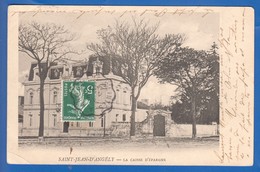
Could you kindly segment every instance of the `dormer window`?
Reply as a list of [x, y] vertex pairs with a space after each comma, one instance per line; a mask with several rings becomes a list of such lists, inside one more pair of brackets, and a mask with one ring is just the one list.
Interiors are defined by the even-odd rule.
[[97, 60], [93, 62], [93, 74], [96, 74], [97, 75], [102, 73], [103, 71], [102, 72], [103, 68], [102, 70], [103, 64], [103, 62], [98, 59], [100, 58], [97, 58]]
[[70, 71], [69, 67], [65, 66], [64, 68], [64, 72], [63, 76], [67, 76], [65, 77], [69, 76], [69, 71]]
[[56, 69], [54, 71], [54, 76], [55, 80], [57, 78], [59, 78], [59, 71], [60, 70]]
[[70, 67], [70, 65], [66, 63], [64, 64], [63, 65], [63, 71], [62, 69], [63, 75], [62, 73], [63, 77], [67, 77], [70, 76], [70, 70], [71, 72]]
[[82, 76], [83, 71], [82, 68], [83, 67], [77, 67], [76, 70], [76, 76]]
[[84, 73], [84, 67], [86, 66], [76, 66], [72, 67], [72, 69], [74, 78], [75, 77], [82, 77]]
[[121, 70], [122, 68], [122, 74], [125, 76], [127, 76], [128, 68], [128, 66], [124, 64], [123, 63]]
[[98, 65], [96, 68], [96, 74], [98, 74], [102, 72], [100, 71], [101, 69]]
[[37, 66], [33, 68], [33, 79], [34, 81], [38, 81], [39, 77], [39, 68]]
[[61, 68], [53, 68], [55, 69], [51, 69], [50, 74], [50, 79], [59, 79], [61, 75], [63, 72], [62, 73], [63, 69]]

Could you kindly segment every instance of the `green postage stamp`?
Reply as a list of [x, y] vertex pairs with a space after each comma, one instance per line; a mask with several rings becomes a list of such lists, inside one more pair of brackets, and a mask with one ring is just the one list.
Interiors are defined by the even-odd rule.
[[63, 81], [62, 84], [62, 121], [93, 121], [95, 118], [95, 82], [89, 81]]

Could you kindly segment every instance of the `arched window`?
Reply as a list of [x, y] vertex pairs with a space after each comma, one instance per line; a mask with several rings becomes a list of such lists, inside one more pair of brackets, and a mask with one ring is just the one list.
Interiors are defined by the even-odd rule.
[[101, 73], [101, 69], [100, 66], [97, 66], [96, 69], [96, 74], [100, 74]]
[[76, 76], [82, 76], [83, 70], [82, 72], [82, 67], [77, 67], [76, 70]]
[[104, 127], [104, 118], [102, 116], [101, 121], [101, 127]]
[[117, 95], [116, 99], [116, 103], [119, 104], [120, 102], [120, 96], [121, 98], [120, 89], [118, 87], [116, 90], [116, 97]]
[[122, 90], [121, 85], [117, 85], [116, 88], [116, 103], [118, 104], [122, 104], [121, 100], [122, 98]]
[[58, 79], [59, 77], [59, 70], [58, 69], [54, 69], [54, 79]]
[[118, 120], [118, 118], [119, 114], [116, 114], [116, 117], [115, 122], [119, 121]]
[[93, 62], [93, 73], [97, 75], [103, 72], [102, 71], [103, 62], [98, 59], [100, 58], [97, 58], [97, 60]]
[[34, 96], [33, 92], [30, 92], [30, 98], [29, 103], [32, 104], [33, 104], [33, 96]]
[[128, 104], [128, 100], [127, 102], [128, 99], [127, 96], [127, 92], [125, 88], [123, 91], [123, 104], [126, 104], [124, 105]]
[[57, 115], [55, 114], [53, 114], [53, 127], [56, 127], [57, 121]]
[[53, 94], [53, 103], [56, 104], [57, 104], [57, 91], [54, 91]]
[[33, 123], [32, 114], [29, 114], [29, 126], [32, 127]]
[[64, 76], [69, 76], [69, 67], [66, 66], [65, 69]]

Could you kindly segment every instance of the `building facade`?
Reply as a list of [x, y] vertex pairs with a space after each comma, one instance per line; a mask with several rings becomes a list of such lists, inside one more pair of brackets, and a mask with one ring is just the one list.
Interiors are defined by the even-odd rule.
[[[57, 137], [65, 135], [76, 136], [102, 136], [111, 134], [114, 124], [119, 123], [130, 123], [131, 107], [131, 90], [128, 84], [127, 85], [120, 76], [114, 75], [111, 71], [104, 73], [103, 67], [110, 64], [105, 64], [105, 62], [97, 58], [90, 63], [55, 64], [49, 69], [47, 79], [46, 77], [44, 88], [44, 103], [45, 107], [44, 114], [44, 136]], [[61, 119], [61, 89], [61, 84], [62, 80], [76, 80], [76, 79], [88, 81], [96, 81], [95, 115], [95, 121], [91, 122], [62, 122]], [[40, 115], [39, 85], [38, 68], [37, 63], [32, 63], [30, 70], [29, 75], [24, 83], [24, 97], [23, 120], [21, 131], [19, 133], [20, 136], [38, 136]]]

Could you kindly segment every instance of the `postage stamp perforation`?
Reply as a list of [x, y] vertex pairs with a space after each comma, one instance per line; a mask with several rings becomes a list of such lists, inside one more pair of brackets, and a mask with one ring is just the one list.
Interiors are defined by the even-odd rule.
[[[93, 91], [94, 90], [93, 94], [95, 94], [95, 89], [96, 91], [95, 85], [95, 81], [87, 79], [70, 79], [66, 79], [61, 81], [61, 87], [62, 91], [61, 96], [61, 122], [69, 122], [73, 120], [74, 121], [80, 122], [93, 121], [95, 120], [94, 116], [95, 116], [95, 110], [94, 112], [93, 114], [89, 114], [92, 116], [90, 117], [86, 117], [85, 120], [81, 119], [74, 119], [74, 117], [66, 117], [66, 120], [64, 117], [64, 113], [68, 113], [66, 112], [64, 112], [64, 88], [65, 81], [66, 82], [74, 84], [80, 83], [79, 84], [83, 83], [92, 84], [94, 85]], [[89, 104], [89, 102], [86, 102], [84, 106], [83, 106], [81, 110], [82, 110], [84, 111], [85, 109]], [[90, 101], [93, 101], [93, 105], [94, 107], [91, 107], [95, 109], [95, 98], [94, 96], [93, 99]], [[73, 108], [71, 104], [68, 105]], [[73, 99], [74, 104], [75, 104], [75, 100]], [[76, 107], [76, 110], [80, 110], [80, 109], [77, 109]], [[73, 89], [74, 88], [69, 88], [71, 89]], [[67, 119], [70, 118], [72, 119]], [[73, 106], [75, 107], [75, 105]], [[69, 90], [66, 90], [67, 91]]]

